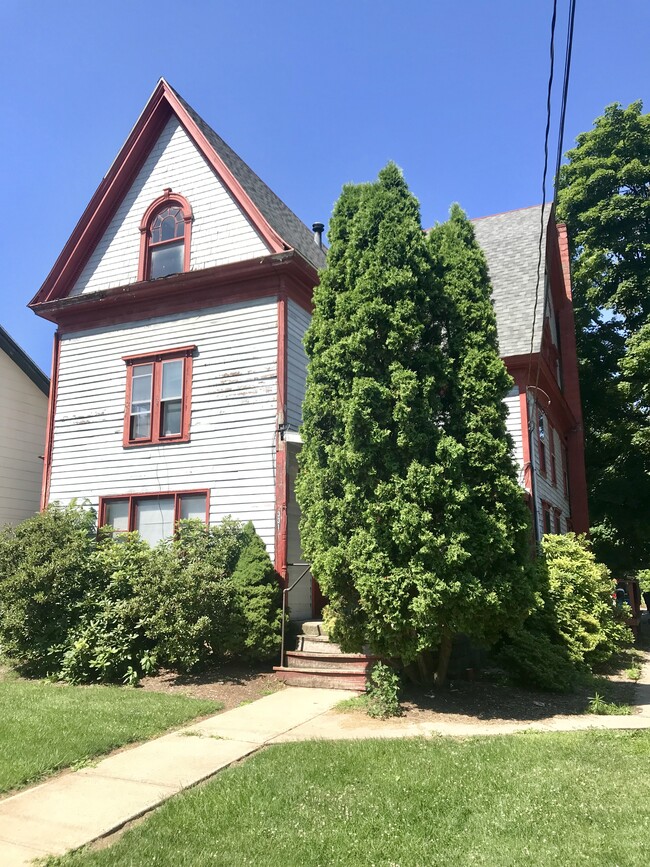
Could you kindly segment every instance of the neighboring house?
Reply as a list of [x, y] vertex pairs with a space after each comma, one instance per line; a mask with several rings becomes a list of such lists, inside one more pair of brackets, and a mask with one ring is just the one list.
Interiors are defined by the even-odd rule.
[[49, 379], [14, 341], [4, 329], [0, 326], [0, 404], [2, 408], [0, 415], [0, 528], [8, 523], [15, 524], [31, 516], [39, 510], [43, 471], [43, 461], [48, 410]]
[[[166, 82], [162, 79], [30, 307], [58, 325], [42, 503], [87, 498], [97, 507], [100, 524], [111, 524], [117, 532], [138, 529], [151, 543], [170, 534], [177, 519], [196, 516], [214, 523], [226, 516], [253, 521], [285, 581], [302, 573], [298, 524], [299, 515], [293, 492], [306, 373], [303, 337], [310, 320], [312, 289], [326, 258], [316, 237]], [[543, 441], [556, 443], [556, 483], [552, 483], [548, 453], [547, 489], [537, 485], [535, 498], [546, 497], [552, 508], [562, 510], [561, 530], [571, 515], [576, 526], [576, 482], [571, 475], [571, 498], [564, 497], [560, 436], [570, 435], [579, 415], [578, 393], [567, 402], [556, 385], [564, 407], [541, 405], [558, 436], [544, 430]], [[520, 376], [523, 399], [512, 397], [510, 418], [527, 487], [540, 475], [530, 468], [521, 412], [527, 408], [524, 381]], [[310, 617], [319, 606], [318, 588], [305, 579], [290, 596], [295, 619]], [[551, 275], [554, 310], [569, 321], [568, 275], [561, 270]], [[566, 334], [561, 341], [565, 366], [576, 362]], [[539, 390], [529, 393], [529, 407], [548, 385], [540, 372]], [[504, 339], [509, 327], [499, 320], [500, 335]]]

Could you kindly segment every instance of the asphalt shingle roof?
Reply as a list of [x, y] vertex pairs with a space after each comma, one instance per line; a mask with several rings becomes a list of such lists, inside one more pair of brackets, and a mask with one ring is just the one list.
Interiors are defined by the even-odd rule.
[[317, 269], [324, 268], [326, 260], [324, 252], [315, 242], [313, 233], [288, 207], [175, 90], [176, 96], [205, 136], [215, 151], [247, 193], [274, 231], [292, 248]]
[[[540, 231], [541, 205], [472, 220], [476, 238], [486, 257], [493, 289], [493, 299], [496, 315], [501, 357], [530, 353], [531, 349]], [[546, 232], [551, 206], [545, 206], [541, 270], [533, 352], [540, 351], [543, 324], [544, 304]]]

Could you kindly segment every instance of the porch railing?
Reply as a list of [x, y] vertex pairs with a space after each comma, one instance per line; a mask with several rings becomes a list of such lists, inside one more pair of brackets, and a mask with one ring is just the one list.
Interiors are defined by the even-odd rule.
[[300, 576], [291, 584], [283, 588], [282, 599], [282, 620], [281, 643], [281, 656], [280, 663], [281, 667], [285, 667], [285, 648], [286, 626], [286, 617], [288, 597], [289, 592], [295, 588], [310, 570], [311, 563], [297, 562], [299, 563], [288, 563], [287, 567], [305, 567]]

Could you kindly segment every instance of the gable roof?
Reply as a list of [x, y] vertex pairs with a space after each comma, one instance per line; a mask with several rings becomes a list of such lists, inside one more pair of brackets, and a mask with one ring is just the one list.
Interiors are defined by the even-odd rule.
[[544, 320], [546, 246], [547, 229], [551, 215], [551, 204], [546, 204], [544, 213], [542, 245], [542, 256], [536, 317], [535, 307], [541, 214], [540, 205], [472, 220], [475, 236], [486, 257], [493, 290], [492, 296], [496, 314], [500, 353], [502, 357], [528, 354], [531, 350], [531, 337], [535, 318], [535, 331], [532, 352], [540, 352]]
[[28, 355], [21, 348], [10, 336], [2, 326], [0, 326], [0, 350], [4, 351], [12, 360], [46, 396], [49, 395], [50, 380]]
[[30, 306], [65, 298], [85, 265], [170, 117], [174, 114], [200, 152], [219, 177], [252, 225], [266, 244], [271, 255], [294, 249], [310, 266], [317, 270], [325, 265], [325, 254], [315, 242], [313, 234], [249, 167], [170, 86], [165, 80], [161, 78], [126, 141], [94, 194], [40, 290], [30, 302]]

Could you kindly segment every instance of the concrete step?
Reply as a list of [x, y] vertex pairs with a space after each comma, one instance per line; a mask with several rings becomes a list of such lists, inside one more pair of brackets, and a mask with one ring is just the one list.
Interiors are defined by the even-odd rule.
[[302, 634], [306, 636], [315, 637], [321, 636], [328, 637], [323, 626], [323, 621], [307, 621], [302, 623]]
[[291, 668], [275, 665], [274, 670], [282, 681], [291, 686], [337, 689], [359, 692], [364, 692], [366, 688], [366, 679], [365, 674], [347, 669]]
[[321, 653], [316, 653], [297, 651], [287, 651], [286, 656], [286, 667], [291, 669], [298, 668], [306, 668], [311, 669], [356, 671], [365, 674], [369, 673], [376, 659], [363, 654]]
[[302, 634], [298, 636], [296, 650], [313, 653], [337, 654], [342, 652], [339, 645], [329, 641], [328, 637], [324, 635], [315, 636]]

